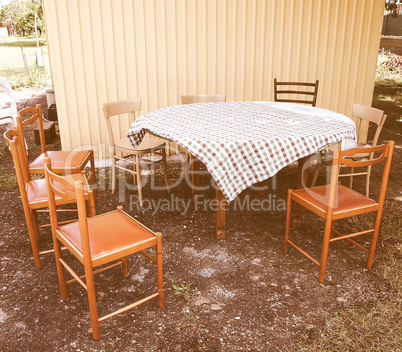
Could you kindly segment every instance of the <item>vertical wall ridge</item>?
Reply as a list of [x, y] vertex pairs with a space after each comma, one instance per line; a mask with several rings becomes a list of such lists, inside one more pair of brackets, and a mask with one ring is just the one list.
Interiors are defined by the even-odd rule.
[[[63, 149], [75, 149], [87, 144], [107, 145], [108, 141], [102, 110], [103, 102], [138, 96], [142, 98], [142, 114], [167, 105], [181, 104], [180, 96], [184, 94], [226, 94], [228, 100], [273, 100], [273, 79], [287, 80], [320, 81], [317, 106], [350, 115], [353, 102], [370, 105], [374, 84], [375, 66], [384, 2], [374, 0], [105, 0], [42, 0], [49, 44], [49, 52], [55, 89]], [[125, 135], [129, 125], [125, 119], [119, 124], [121, 137]]]

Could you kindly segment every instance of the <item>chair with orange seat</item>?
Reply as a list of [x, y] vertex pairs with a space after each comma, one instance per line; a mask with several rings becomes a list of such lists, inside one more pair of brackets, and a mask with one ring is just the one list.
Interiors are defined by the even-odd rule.
[[[49, 201], [49, 206], [57, 269], [62, 299], [67, 300], [67, 283], [78, 281], [87, 291], [93, 336], [96, 341], [100, 337], [99, 322], [129, 310], [153, 298], [158, 297], [160, 307], [163, 307], [162, 245], [162, 234], [153, 232], [124, 212], [120, 206], [114, 211], [102, 214], [88, 219], [85, 204], [85, 197], [82, 181], [77, 181], [73, 184], [51, 171], [50, 163], [45, 163], [45, 172]], [[94, 280], [94, 274], [101, 272], [118, 265], [122, 265], [123, 275], [127, 275], [127, 256], [136, 253], [140, 253], [157, 264], [157, 292], [152, 294], [102, 317], [98, 317]], [[79, 221], [59, 227], [55, 204], [55, 196], [67, 201], [77, 200]], [[62, 257], [61, 245], [65, 246], [78, 260], [84, 267], [85, 275], [80, 277]], [[156, 246], [156, 259], [149, 255], [145, 250]], [[64, 268], [74, 277], [70, 281], [66, 282]], [[107, 266], [94, 271], [94, 268], [107, 264]], [[85, 278], [85, 282], [81, 279]]]
[[[320, 267], [318, 282], [324, 282], [328, 253], [329, 244], [336, 241], [345, 239], [368, 253], [367, 268], [371, 268], [373, 261], [379, 230], [388, 180], [393, 152], [394, 142], [390, 140], [387, 145], [365, 148], [357, 148], [341, 151], [339, 147], [335, 149], [330, 181], [329, 185], [319, 186], [295, 190], [289, 189], [288, 192], [285, 239], [284, 251], [288, 254], [290, 244]], [[289, 239], [290, 226], [292, 218], [301, 214], [292, 214], [292, 202], [296, 203], [326, 220], [320, 262], [315, 259], [304, 250]], [[384, 162], [381, 183], [378, 200], [374, 200], [347, 187], [342, 185], [338, 181], [339, 170], [341, 165], [352, 167], [365, 167], [375, 165]], [[374, 224], [373, 228], [345, 235], [335, 229], [335, 221], [363, 214], [376, 213]], [[356, 242], [351, 238], [372, 232], [370, 248], [366, 248]], [[363, 152], [373, 153], [373, 159], [354, 161], [353, 156]]]
[[[50, 225], [39, 225], [37, 216], [38, 212], [47, 212], [44, 209], [48, 207], [48, 200], [47, 196], [46, 183], [44, 179], [38, 179], [32, 180], [29, 172], [25, 149], [25, 145], [16, 125], [13, 129], [9, 130], [4, 133], [4, 137], [10, 148], [17, 177], [20, 194], [23, 206], [24, 214], [26, 219], [27, 227], [36, 267], [41, 269], [41, 264], [40, 255], [52, 252], [52, 250], [48, 250], [39, 252], [37, 241], [40, 239], [39, 228], [45, 227]], [[89, 190], [87, 179], [84, 174], [80, 173], [72, 175], [66, 176], [84, 182]], [[95, 201], [93, 197], [89, 197], [88, 201], [90, 204], [89, 211], [91, 215], [95, 215]], [[55, 204], [60, 205], [74, 203], [71, 201], [65, 201], [58, 197]], [[65, 209], [66, 212], [75, 211], [72, 209]], [[62, 212], [62, 209], [57, 210]]]
[[[24, 140], [24, 128], [28, 125], [37, 121], [41, 148], [41, 153], [33, 162], [29, 164], [29, 174], [44, 174], [44, 157], [51, 157], [54, 172], [61, 174], [70, 174], [79, 173], [84, 170], [85, 166], [90, 162], [91, 166], [91, 171], [88, 178], [95, 187], [96, 183], [95, 168], [93, 150], [81, 151], [47, 151], [46, 146], [45, 135], [43, 125], [41, 106], [39, 104], [34, 107], [30, 107], [20, 110], [16, 119], [20, 135]], [[28, 157], [26, 148], [25, 147], [26, 162], [28, 162]], [[27, 119], [23, 120], [23, 116], [31, 114]]]

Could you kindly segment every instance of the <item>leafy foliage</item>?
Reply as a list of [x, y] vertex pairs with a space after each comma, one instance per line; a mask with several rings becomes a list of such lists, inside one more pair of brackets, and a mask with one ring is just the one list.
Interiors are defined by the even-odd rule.
[[35, 13], [37, 16], [37, 27], [40, 36], [44, 30], [44, 25], [42, 5], [41, 0], [28, 0], [24, 1], [14, 0], [0, 7], [0, 22], [11, 27], [13, 34], [23, 36], [33, 34], [35, 30]]
[[400, 5], [400, 4], [399, 0], [387, 0], [385, 5], [385, 9], [387, 13], [391, 15], [391, 17], [398, 17], [398, 9], [399, 11], [398, 5]]

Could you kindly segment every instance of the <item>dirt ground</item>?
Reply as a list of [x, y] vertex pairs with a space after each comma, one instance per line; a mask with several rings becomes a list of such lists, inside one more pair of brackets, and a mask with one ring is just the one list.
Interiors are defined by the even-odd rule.
[[[297, 171], [295, 165], [284, 169], [278, 175], [275, 189], [271, 186], [264, 194], [249, 189], [240, 195], [238, 205], [257, 200], [272, 205], [271, 209], [243, 211], [232, 203], [226, 217], [226, 240], [215, 239], [215, 215], [213, 211], [195, 208], [191, 201], [191, 192], [185, 181], [177, 182], [181, 174], [180, 163], [175, 159], [168, 165], [170, 182], [176, 184], [169, 195], [161, 186], [159, 190], [151, 189], [150, 175], [144, 190], [145, 209], [140, 209], [135, 190], [131, 189], [111, 195], [109, 184], [110, 168], [98, 168], [99, 194], [96, 213], [108, 212], [121, 203], [125, 210], [150, 228], [163, 233], [163, 250], [165, 305], [163, 309], [158, 308], [156, 300], [152, 300], [130, 311], [101, 323], [101, 339], [95, 342], [92, 338], [86, 292], [76, 282], [68, 286], [69, 300], [61, 301], [53, 253], [42, 257], [43, 269], [37, 270], [34, 264], [21, 202], [17, 189], [0, 184], [0, 262], [0, 351], [269, 351], [290, 349], [297, 341], [314, 339], [327, 317], [344, 308], [369, 307], [375, 300], [384, 299], [394, 294], [391, 287], [375, 273], [376, 261], [372, 270], [365, 269], [366, 254], [344, 240], [331, 245], [325, 283], [317, 283], [318, 267], [295, 250], [286, 255], [282, 252], [285, 226], [285, 211], [280, 205], [286, 198], [286, 189], [295, 186]], [[139, 256], [132, 256], [129, 260], [129, 276], [123, 277], [120, 269], [116, 268], [96, 276], [99, 315], [103, 315], [145, 296], [156, 288], [156, 271], [150, 261]], [[401, 198], [400, 177], [402, 136], [386, 128], [381, 136], [382, 142], [393, 138], [397, 144], [387, 194], [386, 209], [400, 206]], [[293, 238], [304, 243], [310, 253], [319, 258], [324, 222], [312, 215], [306, 215], [300, 228], [292, 230]], [[0, 148], [1, 176], [14, 175], [11, 156], [7, 148]], [[39, 147], [34, 145], [33, 134], [31, 130], [27, 140], [30, 150], [30, 160], [39, 153]], [[46, 114], [46, 99], [42, 94], [19, 105], [33, 105], [39, 101]], [[50, 230], [43, 230], [40, 249], [51, 248]], [[378, 190], [380, 173], [375, 170], [372, 176], [372, 193]], [[214, 191], [211, 187], [201, 195], [205, 201], [214, 200]], [[163, 177], [158, 169], [153, 178], [157, 185], [163, 186]], [[352, 223], [345, 221], [340, 224], [340, 229], [350, 227]], [[166, 206], [156, 210], [158, 200]], [[376, 251], [382, 251], [381, 237]], [[211, 180], [206, 176], [202, 180], [206, 185]], [[56, 143], [48, 148], [56, 149], [60, 146]], [[362, 182], [356, 182], [358, 188], [362, 189]], [[183, 206], [188, 204], [189, 208], [186, 213]]]

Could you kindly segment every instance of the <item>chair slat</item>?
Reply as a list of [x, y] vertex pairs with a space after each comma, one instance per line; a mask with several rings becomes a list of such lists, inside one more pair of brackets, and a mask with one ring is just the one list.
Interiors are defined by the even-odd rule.
[[[314, 106], [316, 105], [318, 91], [319, 79], [315, 83], [309, 82], [279, 82], [275, 77], [274, 82], [274, 101], [279, 102], [287, 102], [304, 104], [308, 104]], [[311, 101], [304, 98], [282, 97], [282, 95], [301, 96], [311, 95], [313, 97]], [[286, 85], [287, 89], [278, 89], [278, 87], [285, 87]], [[309, 88], [314, 88], [311, 90], [302, 89], [306, 87]]]

